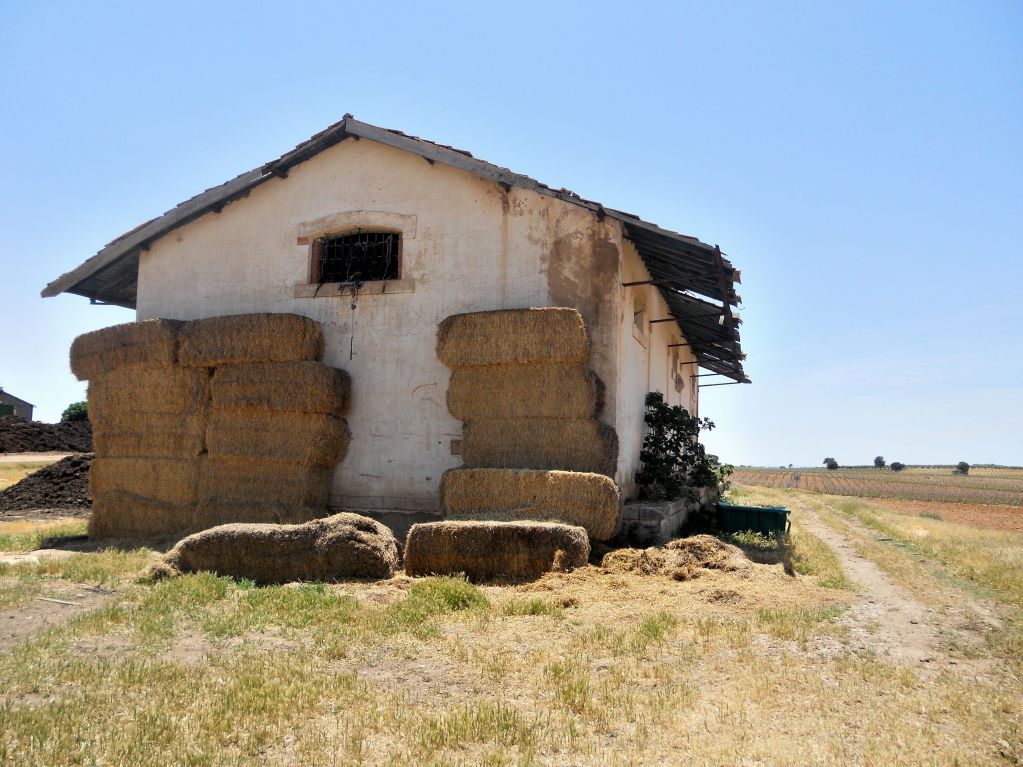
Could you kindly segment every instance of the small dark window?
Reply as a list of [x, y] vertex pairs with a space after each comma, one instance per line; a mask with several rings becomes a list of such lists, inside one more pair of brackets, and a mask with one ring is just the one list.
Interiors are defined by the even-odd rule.
[[359, 231], [338, 236], [325, 237], [316, 241], [314, 249], [314, 265], [316, 282], [361, 282], [400, 279], [400, 233]]

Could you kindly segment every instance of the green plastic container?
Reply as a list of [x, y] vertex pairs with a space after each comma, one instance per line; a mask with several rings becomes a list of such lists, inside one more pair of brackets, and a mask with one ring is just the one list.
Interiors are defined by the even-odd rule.
[[749, 531], [761, 533], [768, 535], [773, 534], [780, 535], [789, 531], [789, 511], [786, 507], [776, 506], [744, 506], [725, 503], [717, 503], [717, 522], [720, 529], [725, 532], [734, 532]]

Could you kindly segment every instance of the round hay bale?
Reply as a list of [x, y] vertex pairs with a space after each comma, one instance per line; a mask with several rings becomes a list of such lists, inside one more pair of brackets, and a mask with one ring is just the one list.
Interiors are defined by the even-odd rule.
[[592, 539], [607, 540], [615, 534], [621, 517], [621, 502], [619, 488], [609, 477], [595, 473], [510, 469], [483, 468], [479, 469], [453, 469], [444, 473], [441, 484], [441, 509], [447, 516], [458, 519], [497, 520], [528, 520], [555, 521], [583, 527]]
[[232, 365], [219, 368], [214, 373], [212, 383], [212, 406], [214, 410], [290, 412], [342, 415], [347, 411], [352, 382], [346, 372], [314, 361], [297, 361]]
[[205, 571], [238, 578], [247, 578], [263, 584], [297, 581], [335, 581], [352, 578], [391, 578], [398, 563], [397, 542], [388, 527], [366, 517], [347, 512], [296, 525], [256, 524], [232, 524], [222, 525], [185, 537], [165, 557], [166, 564], [177, 572], [196, 572]]
[[584, 529], [580, 527], [548, 522], [445, 521], [415, 524], [409, 531], [405, 547], [405, 572], [412, 576], [465, 574], [470, 580], [481, 581], [497, 579], [534, 579], [549, 571], [573, 569], [587, 564], [590, 550], [589, 540]]
[[447, 406], [452, 415], [463, 421], [471, 421], [477, 418], [510, 418], [533, 417], [562, 418], [588, 418], [596, 415], [603, 407], [604, 388], [597, 376], [584, 365], [542, 363], [527, 365], [498, 365], [479, 367], [456, 368], [452, 374], [447, 391]]
[[323, 349], [323, 338], [319, 323], [300, 315], [284, 313], [258, 313], [215, 317], [187, 322], [181, 327], [178, 357], [179, 364], [190, 367], [215, 367], [220, 365], [268, 362], [284, 362], [320, 359]]
[[437, 353], [440, 360], [450, 368], [486, 365], [544, 363], [572, 363], [585, 364], [589, 358], [589, 344], [584, 321], [577, 310], [570, 308], [544, 307], [467, 313], [449, 316], [439, 324]]
[[478, 418], [464, 424], [461, 455], [466, 468], [523, 468], [597, 473], [613, 477], [617, 466], [618, 448], [617, 434], [613, 428], [595, 419], [543, 418]]
[[143, 321], [112, 326], [78, 336], [73, 342], [70, 351], [70, 365], [72, 373], [81, 381], [96, 378], [120, 367], [142, 365], [157, 366], [173, 366], [177, 358], [178, 333], [183, 323], [177, 321], [161, 319], [152, 319]]

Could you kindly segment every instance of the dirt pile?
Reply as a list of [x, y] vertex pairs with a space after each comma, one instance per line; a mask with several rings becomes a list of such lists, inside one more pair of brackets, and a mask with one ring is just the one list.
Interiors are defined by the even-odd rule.
[[92, 501], [89, 489], [89, 474], [94, 455], [86, 453], [67, 457], [32, 473], [19, 482], [0, 492], [0, 511], [16, 511], [34, 509], [89, 509]]
[[749, 570], [751, 565], [740, 549], [709, 535], [698, 535], [674, 540], [664, 546], [644, 549], [626, 548], [610, 552], [603, 557], [601, 564], [605, 570], [618, 573], [631, 572], [643, 575], [663, 575], [678, 580], [688, 580], [699, 576], [702, 569], [715, 569], [732, 572]]
[[92, 429], [89, 422], [64, 422], [52, 424], [26, 420], [16, 416], [1, 416], [0, 421], [0, 453], [41, 452], [89, 452], [93, 450], [92, 439]]

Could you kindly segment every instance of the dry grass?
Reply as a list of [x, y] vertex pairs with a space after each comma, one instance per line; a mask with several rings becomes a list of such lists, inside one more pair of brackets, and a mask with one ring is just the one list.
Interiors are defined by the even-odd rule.
[[89, 417], [94, 427], [130, 414], [139, 415], [178, 415], [193, 414], [206, 407], [209, 397], [210, 376], [206, 370], [188, 369], [176, 367], [145, 365], [141, 366], [115, 368], [91, 378], [88, 387], [88, 399]]
[[514, 364], [551, 363], [568, 363], [585, 364], [589, 358], [589, 343], [584, 322], [577, 310], [568, 308], [531, 308], [469, 313], [450, 316], [442, 321], [438, 329], [437, 354], [441, 361], [450, 368]]
[[506, 469], [453, 469], [444, 474], [441, 485], [441, 510], [450, 517], [458, 519], [507, 520], [525, 519], [555, 521], [582, 526], [594, 540], [606, 540], [614, 534], [621, 515], [621, 502], [617, 485], [606, 476], [592, 473]]
[[72, 373], [80, 380], [98, 378], [118, 367], [143, 365], [154, 366], [173, 366], [177, 358], [178, 333], [182, 323], [170, 320], [154, 319], [118, 325], [87, 333], [77, 337], [72, 344], [70, 352], [70, 364]]
[[463, 574], [475, 582], [497, 579], [532, 579], [551, 571], [572, 569], [586, 564], [590, 550], [587, 534], [582, 527], [545, 522], [499, 522], [454, 521], [415, 524], [409, 532], [404, 552], [406, 573], [410, 575], [444, 575]]
[[509, 364], [455, 369], [451, 376], [447, 394], [447, 406], [452, 415], [463, 421], [471, 421], [477, 418], [510, 418], [533, 417], [556, 418], [593, 418], [603, 406], [604, 387], [595, 374], [582, 364]]
[[88, 578], [118, 584], [119, 601], [33, 638], [0, 655], [0, 763], [21, 766], [84, 764], [189, 765], [529, 765], [763, 764], [778, 765], [889, 764], [1012, 764], [1021, 760], [1020, 676], [996, 671], [990, 677], [898, 666], [848, 649], [836, 614], [854, 598], [846, 591], [822, 588], [816, 576], [786, 576], [779, 565], [752, 565], [748, 574], [709, 570], [701, 578], [681, 582], [585, 567], [520, 586], [474, 586], [451, 578], [263, 588], [209, 575], [184, 576], [150, 585], [130, 583], [129, 560], [140, 573], [147, 557], [103, 552], [52, 564], [0, 569], [4, 585], [84, 576], [83, 560], [96, 562]]
[[0, 491], [19, 482], [33, 472], [52, 464], [61, 459], [61, 455], [56, 457], [25, 461], [0, 462]]
[[334, 581], [351, 578], [391, 578], [398, 563], [397, 542], [389, 528], [369, 518], [349, 513], [343, 513], [295, 525], [228, 523], [191, 535], [180, 541], [165, 557], [164, 566], [174, 573], [206, 571], [238, 578], [246, 578], [258, 583], [281, 583], [293, 581]]
[[181, 328], [178, 360], [181, 365], [189, 367], [214, 367], [223, 365], [274, 362], [287, 362], [320, 359], [323, 349], [323, 337], [318, 323], [308, 318], [293, 314], [258, 313], [215, 317], [188, 322]]
[[214, 410], [250, 412], [256, 411], [289, 412], [343, 415], [347, 409], [351, 392], [351, 379], [343, 370], [328, 367], [319, 362], [300, 361], [296, 362], [261, 363], [233, 365], [218, 368], [214, 374], [212, 384], [212, 406]]
[[39, 549], [46, 540], [55, 537], [80, 535], [85, 533], [85, 521], [75, 518], [61, 518], [42, 522], [35, 520], [13, 520], [0, 523], [0, 551], [11, 552], [25, 552]]
[[613, 428], [594, 419], [535, 418], [502, 419], [482, 418], [465, 423], [460, 453], [467, 468], [511, 468], [589, 472], [613, 476], [617, 465], [618, 447], [617, 434]]

